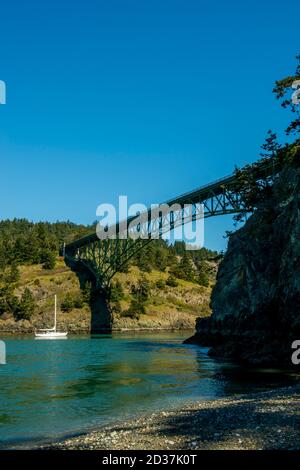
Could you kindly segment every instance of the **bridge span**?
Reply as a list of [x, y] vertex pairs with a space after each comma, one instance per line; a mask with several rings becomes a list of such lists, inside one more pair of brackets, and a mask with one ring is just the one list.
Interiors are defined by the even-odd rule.
[[[65, 245], [63, 253], [66, 263], [76, 271], [87, 271], [96, 289], [108, 289], [113, 277], [131, 257], [154, 239], [162, 237], [165, 232], [172, 230], [186, 222], [187, 216], [184, 211], [184, 205], [190, 205], [193, 209], [189, 215], [190, 221], [224, 214], [235, 214], [252, 209], [245, 207], [243, 193], [248, 188], [243, 188], [238, 171], [233, 174], [180, 195], [167, 201], [159, 206], [175, 206], [174, 210], [166, 215], [160, 211], [154, 218], [150, 208], [143, 214], [139, 214], [117, 223], [114, 229], [117, 235], [116, 239], [100, 239], [96, 232]], [[257, 183], [272, 184], [274, 177], [280, 172], [280, 163], [274, 158], [268, 158], [251, 165], [248, 165], [241, 170], [248, 172]], [[124, 240], [120, 235], [125, 231], [131, 232], [131, 236]], [[204, 212], [199, 213], [199, 204], [203, 205]], [[144, 222], [141, 225], [141, 215]]]

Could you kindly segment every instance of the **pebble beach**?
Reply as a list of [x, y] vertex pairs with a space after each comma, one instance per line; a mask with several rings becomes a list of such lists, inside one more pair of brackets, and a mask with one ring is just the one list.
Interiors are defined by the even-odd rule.
[[243, 395], [235, 395], [229, 398], [203, 401], [192, 403], [175, 410], [165, 410], [120, 423], [107, 426], [92, 432], [39, 448], [46, 450], [215, 450], [271, 450], [280, 449], [291, 450], [300, 449], [300, 385], [293, 386], [270, 391]]

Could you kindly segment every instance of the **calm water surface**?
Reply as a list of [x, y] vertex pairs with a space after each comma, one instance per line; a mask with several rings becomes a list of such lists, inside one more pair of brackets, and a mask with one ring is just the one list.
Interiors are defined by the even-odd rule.
[[183, 345], [182, 340], [190, 336], [190, 332], [162, 333], [122, 333], [95, 337], [85, 336], [74, 336], [66, 340], [36, 340], [31, 337], [5, 338], [7, 349], [7, 365], [0, 367], [0, 445], [7, 448], [10, 443], [58, 438], [68, 434], [85, 431], [110, 422], [169, 407], [177, 406], [190, 400], [211, 399], [232, 394], [257, 390], [265, 390], [271, 387], [289, 384], [298, 377], [273, 370], [263, 370], [249, 371], [208, 357], [207, 349], [192, 345]]

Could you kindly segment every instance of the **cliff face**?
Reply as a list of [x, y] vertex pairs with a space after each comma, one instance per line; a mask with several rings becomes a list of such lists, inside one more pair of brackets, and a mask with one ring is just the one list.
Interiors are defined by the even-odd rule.
[[300, 169], [290, 167], [283, 170], [274, 185], [271, 194], [249, 219], [243, 227], [231, 235], [227, 252], [220, 266], [215, 287], [212, 293], [211, 305], [213, 313], [209, 319], [198, 319], [194, 341], [213, 346], [210, 354], [228, 356], [250, 363], [279, 364], [291, 365], [292, 342], [300, 337]]

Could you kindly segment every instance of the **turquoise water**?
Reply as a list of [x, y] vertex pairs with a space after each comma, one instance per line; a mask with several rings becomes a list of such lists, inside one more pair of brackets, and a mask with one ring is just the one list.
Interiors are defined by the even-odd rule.
[[57, 438], [70, 434], [85, 431], [110, 422], [185, 403], [189, 400], [211, 399], [232, 394], [257, 390], [264, 390], [270, 387], [290, 383], [293, 378], [278, 371], [248, 371], [221, 361], [216, 361], [208, 357], [207, 349], [192, 345], [183, 345], [182, 340], [190, 336], [191, 332], [161, 333], [123, 333], [95, 337], [85, 336], [74, 336], [67, 340], [39, 341], [31, 337], [5, 338], [7, 349], [7, 366], [0, 365], [0, 445], [7, 448], [11, 443], [37, 440], [41, 441]]

